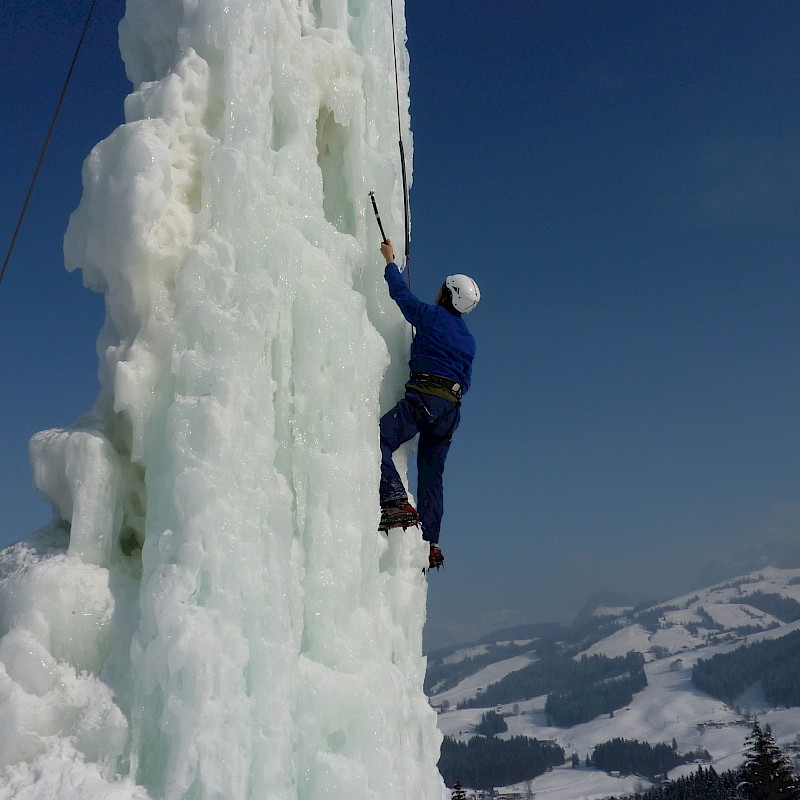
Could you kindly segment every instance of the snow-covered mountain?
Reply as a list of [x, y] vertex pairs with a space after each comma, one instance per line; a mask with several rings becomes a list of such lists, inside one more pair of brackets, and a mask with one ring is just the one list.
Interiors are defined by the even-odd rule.
[[[634, 695], [629, 705], [569, 728], [550, 726], [544, 710], [546, 694], [506, 704], [457, 709], [458, 704], [481, 696], [489, 686], [538, 659], [544, 638], [508, 640], [503, 634], [492, 644], [486, 636], [481, 644], [429, 657], [429, 675], [443, 675], [443, 664], [465, 667], [456, 684], [440, 679], [431, 688], [431, 703], [438, 709], [438, 725], [444, 735], [466, 741], [474, 735], [474, 727], [487, 710], [495, 710], [504, 716], [508, 729], [500, 738], [522, 735], [541, 740], [556, 740], [565, 751], [568, 764], [538, 778], [525, 787], [514, 787], [523, 798], [528, 790], [552, 800], [602, 798], [631, 792], [646, 782], [635, 776], [620, 778], [583, 766], [594, 746], [617, 737], [677, 745], [679, 753], [707, 749], [717, 771], [737, 767], [743, 760], [744, 740], [750, 731], [752, 715], [757, 715], [762, 725], [769, 725], [779, 745], [794, 757], [800, 736], [800, 708], [777, 708], [769, 706], [758, 683], [728, 705], [700, 691], [692, 684], [692, 668], [700, 660], [766, 639], [782, 637], [800, 628], [800, 619], [789, 623], [750, 604], [765, 596], [785, 598], [789, 608], [800, 601], [800, 569], [766, 568], [647, 608], [605, 607], [593, 610], [594, 626], [562, 630], [560, 640], [573, 647], [574, 657], [598, 654], [611, 658], [635, 651], [644, 655], [648, 687]], [[670, 779], [692, 771], [697, 767], [688, 764], [670, 772]], [[576, 752], [582, 766], [572, 769], [569, 757]], [[587, 646], [578, 645], [582, 636]]]

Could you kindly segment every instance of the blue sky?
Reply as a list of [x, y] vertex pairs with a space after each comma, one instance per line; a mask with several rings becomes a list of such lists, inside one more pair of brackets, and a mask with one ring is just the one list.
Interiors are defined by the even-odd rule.
[[[430, 577], [429, 630], [432, 643], [515, 622], [571, 618], [591, 593], [607, 587], [657, 596], [686, 587], [700, 565], [772, 536], [800, 534], [800, 362], [797, 307], [800, 296], [800, 91], [800, 4], [793, 2], [559, 2], [463, 0], [437, 3], [409, 0], [407, 7], [414, 148], [412, 267], [415, 292], [431, 299], [444, 274], [459, 271], [472, 275], [482, 288], [482, 305], [467, 319], [478, 341], [478, 359], [446, 473], [445, 570]], [[0, 487], [0, 546], [22, 537], [46, 521], [50, 511], [32, 490], [26, 439], [40, 429], [69, 423], [91, 406], [97, 393], [95, 339], [103, 317], [102, 301], [62, 268], [61, 242], [69, 215], [80, 199], [80, 165], [92, 146], [122, 122], [122, 102], [129, 88], [115, 43], [121, 0], [100, 0], [0, 296], [0, 456], [5, 479]], [[0, 22], [4, 80], [0, 85], [0, 171], [3, 188], [0, 243], [6, 249], [86, 11], [37, 0], [10, 0]]]

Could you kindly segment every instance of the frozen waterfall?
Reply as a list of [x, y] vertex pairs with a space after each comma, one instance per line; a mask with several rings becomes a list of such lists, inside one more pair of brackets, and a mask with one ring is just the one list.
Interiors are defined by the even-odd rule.
[[[213, 799], [238, 800], [441, 800], [447, 794], [437, 770], [440, 736], [422, 687], [427, 551], [416, 532], [378, 534], [379, 416], [401, 396], [410, 332], [387, 293], [367, 191], [376, 190], [386, 230], [403, 237], [390, 0], [128, 0], [119, 43], [134, 92], [125, 100], [125, 124], [94, 148], [83, 166], [84, 194], [65, 235], [67, 269], [82, 269], [85, 285], [105, 294], [106, 320], [97, 342], [101, 390], [93, 409], [68, 429], [43, 431], [30, 442], [36, 485], [55, 508], [52, 525], [0, 554], [0, 798], [51, 800]], [[409, 158], [408, 65], [402, 0], [395, 0], [402, 130]]]

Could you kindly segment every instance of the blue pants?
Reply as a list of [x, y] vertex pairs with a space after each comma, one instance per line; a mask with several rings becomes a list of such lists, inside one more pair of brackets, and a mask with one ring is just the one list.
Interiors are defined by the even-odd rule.
[[443, 472], [451, 437], [460, 422], [460, 404], [407, 388], [405, 397], [380, 419], [381, 466], [380, 499], [381, 503], [408, 497], [406, 490], [392, 460], [392, 452], [419, 433], [417, 460], [417, 485], [418, 503], [423, 539], [432, 543], [438, 543], [443, 511]]

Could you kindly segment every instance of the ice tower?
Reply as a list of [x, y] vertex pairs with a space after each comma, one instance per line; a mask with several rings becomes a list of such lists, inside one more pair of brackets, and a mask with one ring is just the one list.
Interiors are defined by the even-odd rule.
[[[64, 237], [67, 268], [82, 269], [85, 285], [105, 294], [107, 314], [98, 342], [101, 391], [94, 408], [69, 429], [44, 431], [30, 442], [36, 485], [55, 507], [53, 525], [0, 555], [0, 798], [63, 800], [130, 798], [257, 800], [439, 800], [447, 794], [436, 768], [440, 742], [434, 715], [422, 691], [426, 549], [416, 533], [378, 535], [379, 415], [399, 398], [405, 374], [409, 331], [386, 294], [367, 191], [376, 190], [386, 228], [402, 237], [403, 205], [398, 154], [390, 0], [128, 0], [119, 43], [134, 90], [125, 103], [126, 123], [95, 147], [84, 164], [84, 194]], [[402, 131], [409, 159], [408, 78], [403, 1], [394, 0]]]

